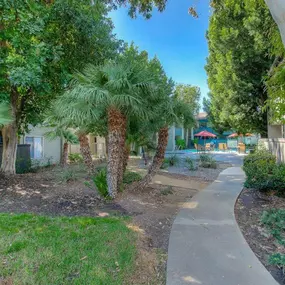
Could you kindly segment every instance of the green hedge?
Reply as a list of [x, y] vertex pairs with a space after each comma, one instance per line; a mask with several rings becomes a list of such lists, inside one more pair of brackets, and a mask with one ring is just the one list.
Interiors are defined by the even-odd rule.
[[245, 186], [250, 188], [254, 188], [261, 191], [275, 190], [281, 193], [285, 192], [285, 164], [276, 164], [276, 157], [268, 151], [263, 149], [260, 149], [249, 155], [244, 159], [244, 164], [243, 168], [245, 172], [246, 176]]

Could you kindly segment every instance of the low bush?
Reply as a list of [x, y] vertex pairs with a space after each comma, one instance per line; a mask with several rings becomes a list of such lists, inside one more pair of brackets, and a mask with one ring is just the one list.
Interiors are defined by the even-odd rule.
[[69, 168], [69, 167], [67, 168], [63, 168], [61, 172], [59, 172], [58, 177], [59, 181], [62, 183], [67, 183], [71, 181], [75, 181], [78, 180], [79, 176], [77, 170], [73, 168]]
[[178, 139], [176, 140], [176, 144], [180, 150], [181, 148], [182, 150], [186, 148], [186, 143], [184, 139]]
[[268, 151], [264, 149], [257, 149], [254, 153], [250, 154], [244, 159], [244, 163], [243, 168], [245, 172], [246, 176], [245, 186], [256, 189], [260, 191], [264, 191], [273, 190], [277, 191], [279, 195], [284, 195], [285, 187], [285, 164], [276, 164], [276, 157]]
[[163, 169], [167, 169], [169, 166], [169, 159], [167, 158], [165, 158], [160, 168]]
[[79, 163], [83, 162], [83, 158], [81, 154], [79, 153], [70, 153], [68, 157], [70, 162], [73, 163]]
[[180, 161], [179, 156], [178, 158], [175, 154], [171, 156], [168, 158], [168, 161], [170, 166], [174, 166], [178, 164], [179, 164]]
[[161, 167], [161, 169], [165, 169], [169, 167], [170, 166], [174, 166], [179, 164], [180, 162], [179, 156], [178, 158], [175, 153], [174, 155], [172, 155], [164, 159], [163, 163]]
[[109, 197], [107, 181], [107, 173], [106, 169], [101, 169], [96, 176], [92, 178], [93, 181], [98, 191], [102, 197], [107, 198]]
[[204, 168], [211, 168], [216, 169], [217, 167], [217, 163], [215, 159], [214, 159], [212, 155], [204, 153], [200, 155], [200, 166]]
[[[284, 249], [285, 243], [285, 209], [272, 209], [268, 211], [264, 211], [262, 216], [261, 221], [269, 231], [272, 236], [276, 239], [277, 243], [281, 245]], [[283, 272], [284, 272], [285, 264], [285, 256], [283, 253], [277, 252], [270, 256], [269, 260], [269, 264], [276, 265], [283, 268]]]
[[195, 163], [190, 157], [186, 157], [185, 159], [185, 163], [188, 170], [193, 171], [197, 169], [196, 165], [195, 167]]
[[127, 170], [124, 174], [123, 181], [123, 183], [128, 184], [130, 184], [136, 181], [140, 181], [142, 178], [142, 177], [139, 173], [128, 171]]

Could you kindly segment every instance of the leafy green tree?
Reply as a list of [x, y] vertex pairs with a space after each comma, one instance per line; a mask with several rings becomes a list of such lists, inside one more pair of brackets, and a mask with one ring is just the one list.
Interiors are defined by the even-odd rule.
[[191, 106], [193, 109], [193, 113], [198, 114], [200, 107], [199, 102], [201, 94], [200, 89], [199, 87], [190, 85], [188, 84], [177, 84], [175, 88], [174, 95], [177, 99], [182, 101], [187, 104], [191, 105]]
[[271, 46], [270, 41], [261, 36], [268, 28], [268, 24], [272, 19], [269, 11], [262, 1], [242, 0], [237, 3], [230, 0], [226, 0], [221, 3], [216, 3], [214, 7], [213, 14], [210, 20], [210, 24], [208, 33], [209, 51], [208, 62], [206, 68], [208, 75], [208, 81], [211, 93], [211, 111], [217, 122], [224, 126], [229, 126], [241, 133], [250, 132], [257, 132], [264, 136], [267, 134], [267, 113], [262, 111], [267, 99], [267, 95], [263, 78], [267, 73], [272, 63], [269, 53]]
[[79, 69], [89, 62], [101, 63], [107, 58], [114, 57], [120, 45], [114, 38], [112, 31], [113, 26], [107, 16], [108, 8], [99, 1], [93, 5], [88, 1], [63, 0], [53, 1], [35, 1], [7, 0], [0, 3], [0, 13], [1, 23], [0, 27], [1, 37], [1, 46], [0, 55], [1, 59], [0, 82], [0, 102], [6, 101], [10, 102], [13, 121], [2, 129], [3, 142], [3, 149], [1, 170], [7, 174], [14, 174], [17, 143], [17, 134], [22, 133], [26, 130], [29, 124], [35, 125], [43, 120], [43, 113], [48, 108], [50, 103], [66, 86], [74, 69]]

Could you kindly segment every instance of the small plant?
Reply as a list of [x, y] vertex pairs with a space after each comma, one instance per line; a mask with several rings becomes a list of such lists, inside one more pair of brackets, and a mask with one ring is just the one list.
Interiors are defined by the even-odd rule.
[[170, 166], [174, 166], [178, 164], [179, 164], [180, 160], [179, 157], [175, 156], [177, 155], [175, 154], [173, 155], [168, 158], [168, 162]]
[[98, 174], [94, 177], [92, 179], [97, 189], [101, 196], [105, 198], [109, 198], [108, 188], [107, 181], [107, 173], [106, 169], [101, 169]]
[[193, 171], [197, 169], [196, 165], [195, 167], [195, 163], [190, 157], [186, 157], [185, 159], [185, 163], [188, 170]]
[[68, 157], [70, 162], [73, 163], [81, 163], [83, 162], [83, 158], [81, 154], [79, 153], [70, 153]]
[[206, 168], [211, 168], [216, 169], [217, 167], [217, 163], [215, 159], [211, 155], [204, 153], [206, 154], [201, 154], [200, 157], [200, 163], [201, 167]]
[[[283, 209], [272, 209], [268, 211], [264, 211], [262, 216], [261, 221], [266, 227], [279, 244], [284, 247], [285, 245], [285, 210]], [[285, 263], [285, 255], [282, 253], [277, 252], [271, 255], [269, 259], [269, 263], [273, 265], [276, 265], [283, 268], [283, 273], [284, 275]]]
[[167, 158], [165, 158], [160, 168], [163, 169], [167, 169], [169, 166], [169, 159]]
[[173, 191], [171, 186], [166, 187], [168, 188], [163, 189], [160, 191], [161, 195], [165, 195], [166, 196], [174, 193], [173, 192]]
[[78, 180], [78, 174], [76, 170], [72, 168], [64, 168], [59, 174], [59, 181], [62, 183], [67, 183], [71, 181], [75, 181]]
[[130, 184], [136, 181], [140, 181], [142, 178], [142, 177], [139, 173], [135, 172], [128, 171], [124, 173], [123, 182], [123, 183], [128, 184]]
[[186, 143], [184, 139], [177, 139], [176, 142], [176, 146], [177, 144], [178, 148], [182, 150], [186, 148]]

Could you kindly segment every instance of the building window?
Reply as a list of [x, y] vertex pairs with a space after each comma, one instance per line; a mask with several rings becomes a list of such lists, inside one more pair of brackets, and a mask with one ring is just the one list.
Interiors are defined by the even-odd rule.
[[25, 137], [25, 143], [30, 145], [30, 155], [32, 159], [39, 159], [43, 157], [43, 138], [41, 137], [27, 137], [29, 136]]

